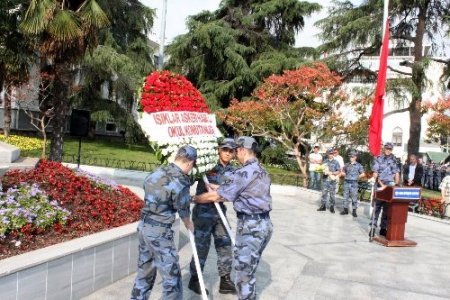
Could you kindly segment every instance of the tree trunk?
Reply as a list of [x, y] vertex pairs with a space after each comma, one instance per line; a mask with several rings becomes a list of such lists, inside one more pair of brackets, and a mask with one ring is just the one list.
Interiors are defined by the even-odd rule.
[[4, 116], [3, 132], [5, 137], [9, 137], [10, 133], [11, 121], [11, 99], [12, 95], [13, 87], [12, 85], [8, 85], [7, 91], [4, 98]]
[[55, 79], [53, 87], [53, 93], [54, 97], [53, 102], [54, 112], [54, 116], [51, 122], [53, 129], [51, 140], [50, 153], [49, 159], [53, 161], [57, 161], [61, 162], [63, 158], [63, 146], [66, 123], [66, 118], [69, 108], [69, 102], [68, 97], [72, 78], [70, 75], [70, 66], [65, 64], [55, 65]]
[[296, 144], [293, 149], [295, 154], [296, 152], [298, 155], [296, 154], [296, 158], [299, 168], [300, 171], [303, 177], [303, 187], [307, 188], [308, 184], [308, 178], [306, 168], [306, 162], [303, 162], [301, 159], [300, 153], [298, 153], [298, 149], [298, 144]]
[[407, 148], [408, 156], [411, 154], [415, 154], [419, 153], [421, 134], [421, 119], [422, 115], [421, 111], [422, 87], [424, 80], [424, 69], [422, 64], [423, 56], [423, 40], [425, 35], [426, 15], [429, 3], [428, 1], [419, 9], [418, 22], [416, 30], [416, 34], [414, 40], [414, 63], [412, 71], [412, 80], [417, 90], [413, 92], [411, 104], [409, 106], [410, 122], [409, 138]]

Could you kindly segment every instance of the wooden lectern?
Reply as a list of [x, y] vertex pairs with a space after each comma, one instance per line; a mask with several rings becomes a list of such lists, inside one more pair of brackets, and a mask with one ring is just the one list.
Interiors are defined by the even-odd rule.
[[376, 192], [375, 199], [388, 202], [388, 210], [387, 215], [388, 221], [386, 237], [380, 236], [374, 237], [374, 240], [388, 247], [413, 247], [417, 245], [417, 243], [413, 241], [404, 238], [405, 226], [407, 220], [409, 203], [412, 202], [419, 201], [421, 197], [421, 187], [396, 187], [388, 186], [384, 189]]

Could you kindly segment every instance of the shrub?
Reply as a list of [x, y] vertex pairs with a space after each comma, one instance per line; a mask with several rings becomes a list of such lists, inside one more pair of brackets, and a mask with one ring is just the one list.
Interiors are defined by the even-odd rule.
[[9, 188], [6, 193], [0, 193], [0, 237], [4, 236], [10, 232], [15, 230], [21, 233], [41, 232], [47, 228], [52, 226], [57, 223], [64, 224], [70, 214], [69, 211], [61, 207], [57, 201], [49, 198], [44, 191], [41, 190], [37, 184], [30, 185], [25, 183], [18, 186]]
[[23, 171], [15, 170], [7, 172], [3, 180], [4, 186], [13, 186], [23, 182], [31, 184], [38, 183], [51, 199], [58, 199], [62, 207], [68, 210], [72, 213], [63, 227], [62, 230], [73, 232], [95, 232], [110, 228], [124, 225], [138, 220], [143, 203], [136, 195], [126, 188], [91, 175], [79, 174], [57, 162], [53, 162], [42, 159], [36, 169], [27, 171]]

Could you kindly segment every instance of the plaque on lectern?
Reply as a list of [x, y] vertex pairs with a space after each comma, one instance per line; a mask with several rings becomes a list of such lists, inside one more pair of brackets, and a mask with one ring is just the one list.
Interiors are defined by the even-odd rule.
[[409, 203], [419, 201], [421, 198], [421, 188], [417, 187], [396, 187], [388, 186], [383, 189], [376, 192], [375, 197], [378, 200], [388, 202], [388, 210], [387, 214], [388, 218], [387, 232], [386, 237], [375, 237], [374, 240], [386, 246], [393, 247], [406, 247], [417, 246], [416, 242], [404, 238], [405, 227], [407, 220]]

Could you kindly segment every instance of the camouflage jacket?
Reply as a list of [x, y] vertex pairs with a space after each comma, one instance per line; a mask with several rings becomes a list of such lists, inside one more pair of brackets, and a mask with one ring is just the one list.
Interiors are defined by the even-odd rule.
[[191, 200], [189, 192], [192, 183], [190, 177], [183, 173], [179, 167], [172, 163], [170, 164], [159, 168], [148, 175], [144, 181], [144, 187], [145, 195], [144, 197], [145, 205], [142, 210], [142, 214], [149, 215], [155, 221], [167, 224], [171, 224], [174, 223], [176, 211], [182, 219], [190, 217], [190, 209], [189, 207]]

